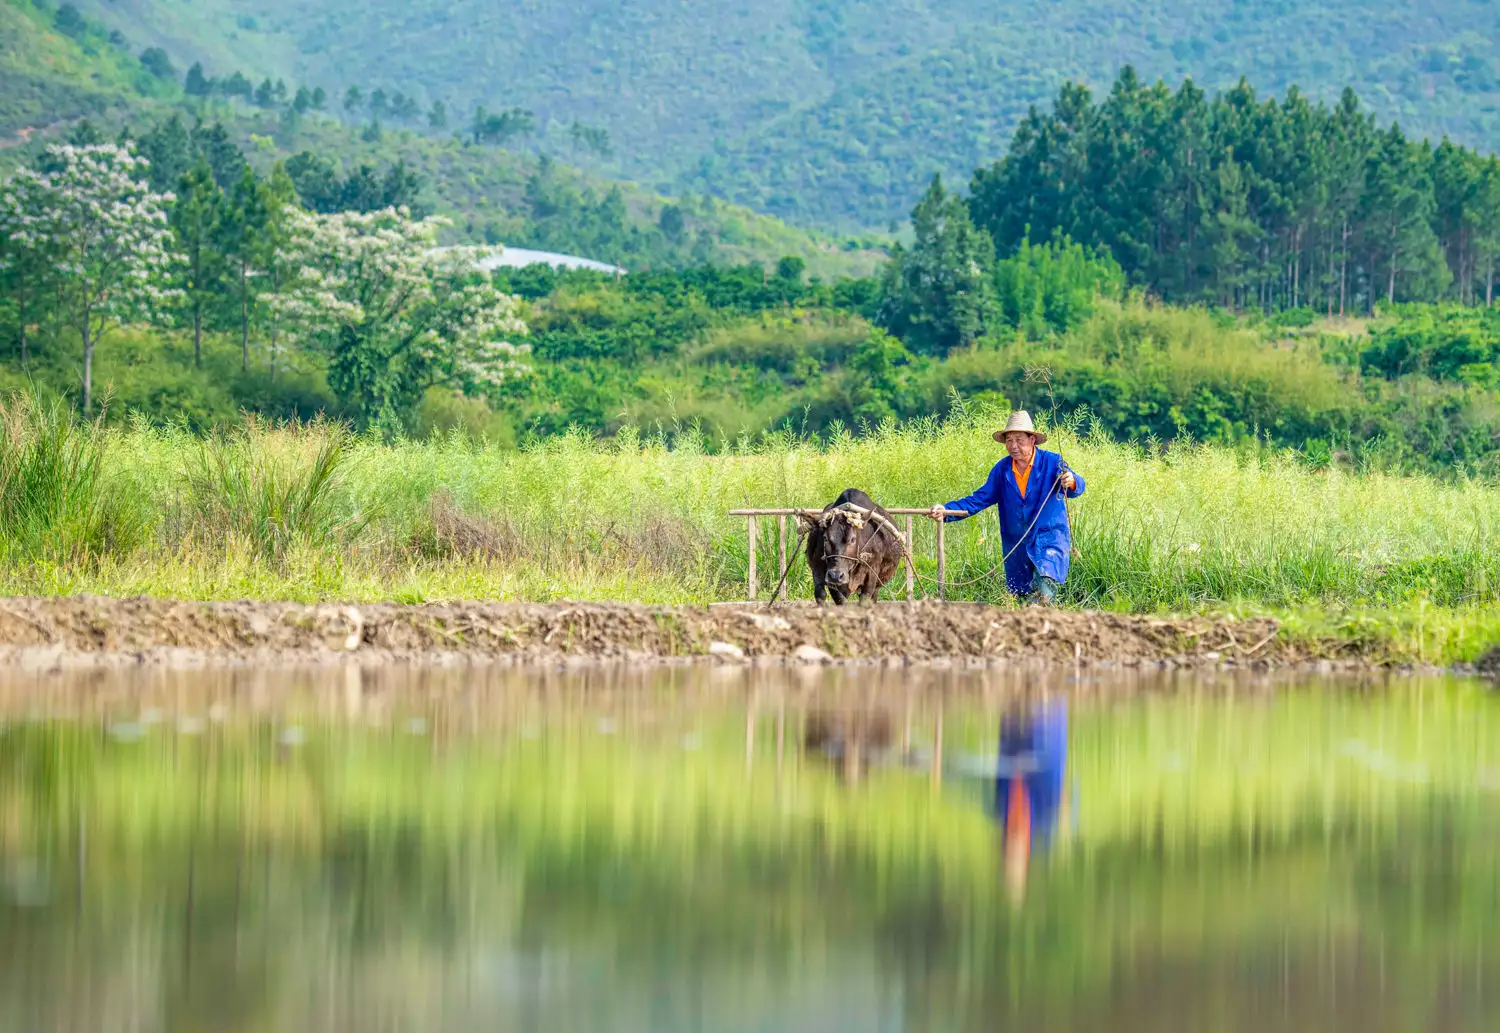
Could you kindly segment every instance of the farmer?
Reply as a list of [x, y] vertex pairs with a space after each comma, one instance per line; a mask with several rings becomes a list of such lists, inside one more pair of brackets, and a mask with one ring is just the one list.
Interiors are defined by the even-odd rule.
[[1013, 411], [1004, 429], [993, 433], [994, 440], [1004, 443], [1010, 458], [994, 465], [984, 485], [968, 497], [933, 507], [928, 516], [935, 521], [964, 519], [993, 505], [998, 506], [1006, 581], [1009, 592], [1034, 602], [1052, 605], [1069, 569], [1071, 549], [1070, 528], [1064, 498], [1081, 496], [1085, 488], [1083, 479], [1069, 469], [1058, 454], [1036, 448], [1048, 438], [1036, 430], [1028, 411]]

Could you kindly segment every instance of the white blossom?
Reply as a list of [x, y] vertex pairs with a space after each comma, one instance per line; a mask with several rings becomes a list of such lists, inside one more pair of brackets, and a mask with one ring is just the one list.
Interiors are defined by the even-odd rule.
[[307, 342], [328, 352], [336, 365], [351, 347], [363, 348], [392, 377], [405, 376], [425, 384], [447, 381], [469, 388], [498, 384], [506, 375], [527, 368], [518, 361], [527, 350], [508, 339], [526, 333], [516, 298], [496, 290], [474, 267], [480, 251], [470, 248], [433, 249], [443, 219], [412, 220], [406, 209], [387, 209], [370, 213], [350, 212], [316, 215], [293, 208], [287, 212], [290, 243], [279, 258], [298, 271], [294, 285], [271, 302]]
[[49, 267], [56, 284], [58, 307], [65, 321], [80, 333], [84, 344], [84, 406], [90, 405], [92, 348], [111, 326], [150, 314], [179, 294], [165, 286], [168, 270], [175, 258], [165, 211], [173, 196], [152, 192], [143, 180], [148, 161], [116, 145], [50, 147], [41, 169], [21, 168], [0, 189], [0, 231], [14, 249]]

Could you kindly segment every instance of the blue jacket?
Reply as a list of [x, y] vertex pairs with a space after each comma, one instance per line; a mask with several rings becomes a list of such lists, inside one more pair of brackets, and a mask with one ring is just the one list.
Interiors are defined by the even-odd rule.
[[1008, 817], [1010, 792], [1013, 781], [1020, 779], [1029, 801], [1034, 846], [1045, 848], [1049, 845], [1057, 828], [1063, 798], [1068, 736], [1067, 731], [1068, 719], [1066, 703], [1058, 702], [1043, 707], [1018, 726], [1002, 720], [994, 802], [994, 815], [1003, 829]]
[[[948, 502], [944, 508], [972, 515], [994, 505], [998, 506], [1003, 551], [1011, 554], [1005, 563], [1007, 586], [1012, 593], [1020, 595], [1032, 591], [1033, 570], [1060, 583], [1065, 580], [1070, 566], [1071, 538], [1064, 497], [1077, 497], [1085, 491], [1084, 479], [1074, 471], [1076, 486], [1070, 493], [1055, 485], [1062, 462], [1057, 453], [1036, 449], [1028, 482], [1027, 496], [1022, 497], [1008, 456], [993, 467], [984, 485], [968, 497]], [[1011, 550], [1036, 518], [1024, 546]], [[965, 518], [949, 516], [949, 522]], [[1039, 505], [1043, 512], [1036, 516]]]

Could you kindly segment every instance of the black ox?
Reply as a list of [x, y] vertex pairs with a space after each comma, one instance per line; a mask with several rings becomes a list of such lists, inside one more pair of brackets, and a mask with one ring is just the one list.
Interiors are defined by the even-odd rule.
[[861, 600], [874, 601], [881, 586], [894, 577], [905, 551], [889, 514], [861, 490], [849, 488], [816, 516], [803, 514], [800, 518], [807, 531], [807, 556], [813, 579], [815, 598], [821, 605], [830, 594], [835, 604], [842, 605], [851, 595], [858, 594]]

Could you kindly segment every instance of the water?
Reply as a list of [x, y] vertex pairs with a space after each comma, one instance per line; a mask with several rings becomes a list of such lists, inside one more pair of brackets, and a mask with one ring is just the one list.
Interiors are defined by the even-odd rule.
[[[0, 672], [0, 1029], [8, 1031], [727, 1030], [1495, 1031], [1500, 1019], [1500, 703], [1479, 685], [1444, 680], [1337, 683], [1237, 680], [1130, 682], [1032, 674], [679, 671], [542, 673], [538, 672], [169, 672], [47, 676]], [[1048, 714], [1029, 752], [998, 758], [999, 729]], [[996, 767], [1029, 779], [1007, 826], [997, 815]], [[820, 728], [835, 745], [807, 747]]]

